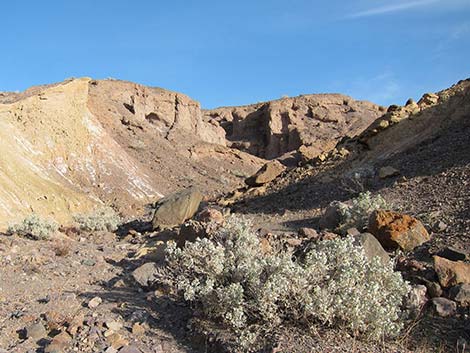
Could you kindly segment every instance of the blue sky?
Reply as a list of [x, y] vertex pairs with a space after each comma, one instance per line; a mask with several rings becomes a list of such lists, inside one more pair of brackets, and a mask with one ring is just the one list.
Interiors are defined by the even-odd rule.
[[226, 105], [238, 105], [302, 94], [335, 92], [348, 94], [358, 99], [367, 99], [383, 105], [402, 104], [410, 97], [417, 99], [425, 92], [443, 89], [462, 79], [470, 77], [470, 0], [349, 0], [309, 1], [303, 0], [219, 1], [84, 0], [76, 1], [4, 1], [1, 15], [0, 91], [22, 90], [32, 85], [61, 81], [69, 77], [117, 78], [183, 92], [198, 100], [207, 108]]

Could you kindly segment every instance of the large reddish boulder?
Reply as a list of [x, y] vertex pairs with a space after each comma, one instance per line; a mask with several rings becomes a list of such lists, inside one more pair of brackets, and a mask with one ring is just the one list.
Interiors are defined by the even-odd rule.
[[411, 251], [416, 247], [430, 240], [430, 235], [420, 221], [408, 215], [403, 214], [391, 211], [377, 210], [370, 215], [368, 229], [379, 241], [384, 248], [389, 249], [395, 249], [399, 248], [405, 251]]

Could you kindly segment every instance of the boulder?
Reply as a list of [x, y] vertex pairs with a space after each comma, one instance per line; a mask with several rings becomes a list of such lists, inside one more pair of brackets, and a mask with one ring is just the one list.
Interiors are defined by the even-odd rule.
[[437, 94], [431, 93], [427, 93], [423, 95], [423, 96], [418, 103], [418, 104], [423, 105], [421, 104], [428, 105], [432, 105], [436, 104], [439, 100], [439, 96]]
[[355, 242], [357, 245], [361, 245], [363, 247], [365, 255], [370, 261], [375, 257], [379, 258], [380, 261], [385, 265], [390, 264], [390, 258], [387, 252], [383, 248], [380, 243], [372, 234], [368, 233], [364, 233], [354, 236]]
[[66, 332], [61, 332], [61, 333], [55, 336], [52, 340], [47, 346], [44, 351], [46, 353], [66, 353], [72, 341], [72, 337]]
[[399, 175], [399, 171], [393, 167], [389, 166], [386, 166], [379, 169], [379, 177], [380, 179], [384, 179]]
[[449, 297], [463, 306], [470, 306], [470, 284], [461, 284], [451, 288], [449, 292]]
[[352, 236], [353, 237], [360, 236], [361, 234], [361, 233], [357, 228], [353, 227], [346, 229], [346, 235]]
[[420, 278], [420, 281], [426, 286], [427, 290], [427, 292], [430, 298], [433, 298], [442, 296], [443, 292], [443, 291], [439, 283], [425, 279], [426, 278]]
[[204, 222], [208, 223], [213, 222], [217, 224], [221, 224], [224, 223], [225, 219], [223, 214], [222, 213], [222, 212], [217, 209], [213, 208], [206, 208], [200, 212], [197, 216], [197, 219], [203, 222]]
[[370, 215], [368, 229], [379, 241], [385, 249], [395, 249], [399, 248], [405, 251], [411, 251], [416, 247], [430, 240], [430, 236], [422, 223], [418, 220], [408, 215], [398, 213], [392, 211], [376, 210]]
[[324, 212], [319, 221], [319, 225], [321, 229], [328, 229], [333, 230], [337, 228], [340, 224], [341, 220], [341, 215], [340, 208], [346, 204], [336, 201], [334, 201], [326, 208]]
[[425, 286], [421, 285], [413, 285], [405, 300], [405, 306], [407, 310], [412, 316], [416, 317], [427, 302], [426, 294], [427, 290]]
[[161, 229], [170, 228], [181, 224], [195, 215], [203, 198], [202, 194], [196, 188], [190, 188], [185, 190], [172, 194], [159, 200], [156, 205], [156, 210], [153, 218], [152, 223], [154, 229]]
[[268, 162], [262, 167], [252, 176], [246, 179], [245, 182], [248, 186], [260, 186], [264, 184], [268, 183], [278, 177], [281, 173], [285, 171], [286, 167], [276, 160]]
[[298, 230], [298, 234], [302, 237], [310, 239], [317, 239], [319, 238], [319, 234], [318, 233], [315, 229], [306, 227], [303, 227]]
[[94, 309], [96, 308], [102, 303], [102, 299], [99, 297], [97, 296], [93, 298], [88, 302], [88, 306], [90, 309]]
[[311, 146], [301, 145], [298, 150], [300, 157], [300, 159], [302, 163], [306, 163], [312, 160], [320, 155], [323, 151], [322, 149], [321, 149], [317, 146]]
[[34, 340], [35, 341], [37, 341], [47, 336], [47, 332], [46, 329], [42, 323], [35, 323], [25, 327], [25, 334], [26, 338], [30, 338]]
[[433, 308], [437, 315], [441, 316], [442, 317], [448, 317], [454, 315], [456, 311], [456, 303], [448, 299], [441, 297], [437, 297], [439, 298], [433, 298], [431, 301]]
[[452, 261], [438, 256], [434, 256], [434, 268], [438, 276], [441, 286], [445, 288], [451, 287], [460, 284], [470, 284], [470, 264], [459, 261]]
[[157, 271], [158, 273], [158, 267], [155, 263], [151, 262], [148, 262], [139, 267], [135, 270], [133, 271], [132, 275], [134, 279], [140, 286], [144, 288], [148, 288], [152, 286], [156, 279]]

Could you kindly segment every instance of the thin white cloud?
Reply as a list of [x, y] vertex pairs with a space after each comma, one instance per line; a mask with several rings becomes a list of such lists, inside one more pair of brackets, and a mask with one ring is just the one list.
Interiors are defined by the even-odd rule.
[[332, 82], [327, 89], [332, 92], [340, 92], [351, 96], [355, 99], [365, 100], [385, 106], [393, 104], [403, 104], [403, 93], [405, 90], [402, 83], [393, 72], [385, 68], [383, 72], [373, 75], [349, 77], [345, 80], [340, 80]]
[[433, 58], [438, 59], [445, 55], [448, 55], [449, 51], [452, 47], [459, 46], [463, 45], [462, 40], [470, 39], [470, 22], [465, 22], [459, 24], [453, 25], [449, 30], [443, 31], [441, 40], [437, 41], [435, 46], [433, 50]]
[[415, 1], [411, 1], [403, 2], [392, 5], [386, 5], [372, 8], [347, 15], [346, 18], [351, 18], [349, 19], [367, 17], [386, 14], [396, 12], [403, 11], [412, 8], [420, 7], [425, 6], [441, 1], [442, 0], [419, 0]]
[[453, 40], [457, 40], [470, 34], [470, 22], [466, 23], [465, 23], [457, 25], [456, 27], [452, 29], [450, 36], [451, 39]]

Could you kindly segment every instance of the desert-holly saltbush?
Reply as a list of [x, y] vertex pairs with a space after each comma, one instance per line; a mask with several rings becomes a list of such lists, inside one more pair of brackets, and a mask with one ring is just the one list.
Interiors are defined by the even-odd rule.
[[338, 203], [338, 207], [341, 220], [340, 221], [339, 230], [343, 232], [350, 228], [358, 228], [356, 229], [361, 230], [367, 225], [370, 214], [374, 211], [380, 209], [390, 209], [391, 207], [381, 195], [373, 196], [369, 191], [359, 194], [357, 198], [352, 199], [351, 205], [343, 203]]
[[74, 215], [73, 218], [78, 225], [81, 230], [88, 231], [108, 231], [112, 232], [116, 230], [121, 222], [119, 215], [110, 207], [103, 207], [89, 214], [82, 214]]
[[312, 244], [301, 259], [295, 259], [291, 251], [279, 251], [269, 254], [263, 254], [258, 238], [246, 220], [232, 216], [212, 239], [197, 239], [194, 243], [188, 242], [180, 249], [173, 242], [168, 246], [166, 259], [167, 265], [160, 274], [160, 281], [174, 289], [180, 298], [192, 303], [194, 308], [201, 309], [205, 316], [222, 324], [240, 337], [239, 343], [247, 347], [256, 337], [257, 331], [271, 332], [277, 325], [300, 324], [308, 328], [316, 324], [345, 328], [352, 333], [375, 339], [396, 335], [402, 327], [399, 317], [402, 300], [410, 289], [399, 273], [393, 272], [392, 264], [384, 265], [377, 258], [370, 262], [365, 256], [362, 248], [354, 245], [352, 238], [329, 240]]
[[7, 234], [11, 235], [16, 234], [34, 239], [36, 240], [41, 239], [48, 239], [52, 234], [58, 230], [58, 225], [55, 221], [44, 219], [33, 213], [23, 219], [23, 221], [17, 224], [10, 225], [7, 230]]

